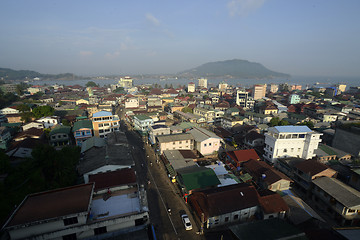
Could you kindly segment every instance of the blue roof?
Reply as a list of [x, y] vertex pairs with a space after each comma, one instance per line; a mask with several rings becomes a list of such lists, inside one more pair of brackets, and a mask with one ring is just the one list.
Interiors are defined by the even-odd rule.
[[287, 132], [291, 133], [296, 132], [296, 133], [301, 132], [305, 133], [310, 132], [312, 132], [312, 130], [306, 126], [293, 126], [289, 125], [291, 126], [275, 126], [274, 128], [279, 132]]
[[112, 116], [112, 113], [108, 111], [99, 111], [101, 112], [97, 112], [93, 114], [93, 117], [101, 117]]

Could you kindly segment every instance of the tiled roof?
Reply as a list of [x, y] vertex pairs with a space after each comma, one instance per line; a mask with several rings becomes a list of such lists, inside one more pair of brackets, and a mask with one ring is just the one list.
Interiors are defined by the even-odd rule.
[[135, 172], [133, 169], [129, 168], [123, 168], [125, 169], [121, 169], [114, 171], [108, 172], [95, 174], [93, 175], [89, 175], [89, 182], [94, 182], [95, 186], [94, 190], [97, 191], [104, 189], [110, 188], [123, 185], [136, 183], [136, 177]]
[[273, 192], [269, 190], [265, 190], [258, 193], [261, 195], [260, 200], [259, 198], [260, 204], [263, 210], [266, 214], [282, 212], [283, 211], [288, 211], [289, 209], [288, 205], [286, 203], [281, 196], [277, 193]]
[[82, 212], [87, 212], [89, 207], [91, 196], [92, 198], [93, 183], [89, 184], [78, 185], [66, 188], [59, 189], [28, 195], [18, 208], [15, 210], [14, 214], [11, 218], [6, 227], [8, 227], [25, 224], [33, 222], [45, 220], [72, 215]]
[[239, 164], [239, 163], [248, 161], [251, 159], [256, 160], [260, 160], [260, 158], [254, 149], [245, 149], [247, 150], [242, 150], [228, 151], [227, 154], [229, 157]]
[[186, 133], [180, 133], [180, 134], [162, 135], [157, 136], [158, 142], [161, 143], [177, 141], [192, 140], [195, 138], [190, 134]]
[[295, 165], [295, 169], [296, 168], [309, 175], [312, 176], [317, 174], [329, 168], [326, 165], [319, 162], [315, 160], [306, 160]]
[[199, 191], [193, 192], [189, 198], [189, 202], [197, 208], [203, 210], [206, 220], [210, 217], [217, 216], [252, 207], [259, 206], [259, 196], [255, 188], [244, 183], [239, 183], [241, 184], [236, 184]]

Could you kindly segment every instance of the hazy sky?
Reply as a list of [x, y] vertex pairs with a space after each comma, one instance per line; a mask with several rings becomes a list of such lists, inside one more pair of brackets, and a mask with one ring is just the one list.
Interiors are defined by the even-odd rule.
[[215, 0], [149, 1], [125, 1], [57, 0], [0, 0], [0, 67], [35, 70], [44, 73], [60, 73], [69, 72], [86, 75], [107, 74], [174, 73], [196, 67], [207, 62], [235, 59], [242, 59], [260, 63], [269, 69], [294, 75], [335, 76], [360, 76], [360, 0], [292, 0], [231, 0], [225, 1]]

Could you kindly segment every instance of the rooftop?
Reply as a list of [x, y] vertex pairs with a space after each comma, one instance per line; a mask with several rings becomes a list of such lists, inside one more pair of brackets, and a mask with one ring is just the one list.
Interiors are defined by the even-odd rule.
[[313, 182], [315, 185], [319, 187], [328, 194], [346, 207], [349, 208], [355, 207], [359, 207], [360, 205], [360, 192], [349, 186], [334, 178], [324, 177], [319, 177], [321, 178], [314, 179]]
[[89, 182], [94, 182], [95, 184], [95, 192], [100, 190], [118, 186], [137, 183], [136, 182], [136, 176], [135, 171], [131, 168], [125, 168], [114, 171], [113, 171], [91, 175], [89, 175]]
[[86, 128], [89, 129], [93, 129], [92, 121], [90, 120], [83, 120], [75, 122], [72, 130], [74, 132], [80, 129]]
[[219, 137], [214, 133], [207, 130], [203, 128], [195, 127], [188, 132], [194, 137], [195, 141], [200, 142], [201, 142], [210, 138], [222, 139]]
[[114, 116], [113, 115], [111, 112], [107, 111], [99, 111], [101, 112], [97, 112], [93, 114], [93, 118], [100, 117]]
[[45, 192], [38, 193], [27, 196], [18, 208], [17, 208], [7, 224], [7, 227], [25, 224], [28, 223], [50, 219], [82, 212], [87, 212], [89, 209], [90, 200], [92, 196], [93, 186], [93, 182], [88, 184], [78, 185], [66, 188], [57, 189]]
[[312, 130], [306, 126], [294, 126], [288, 125], [290, 126], [278, 126], [272, 127], [279, 133], [305, 133], [312, 132]]
[[179, 134], [163, 135], [157, 136], [159, 143], [163, 143], [176, 141], [193, 140], [194, 140], [194, 138], [191, 134], [187, 133], [181, 133]]

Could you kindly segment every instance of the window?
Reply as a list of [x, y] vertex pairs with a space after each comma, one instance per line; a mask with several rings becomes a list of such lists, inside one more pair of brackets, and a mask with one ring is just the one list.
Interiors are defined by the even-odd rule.
[[182, 144], [182, 141], [179, 141], [179, 144]]
[[291, 152], [295, 151], [294, 150], [294, 148], [291, 148]]
[[64, 240], [76, 240], [77, 239], [76, 234], [77, 233], [72, 233], [74, 234], [65, 235], [61, 238]]
[[234, 216], [234, 220], [237, 220], [239, 217], [239, 215], [237, 214], [235, 215]]
[[175, 145], [175, 142], [173, 142], [173, 145]]
[[209, 143], [209, 146], [213, 145], [211, 144], [213, 143]]
[[208, 146], [206, 145], [208, 144], [204, 144], [204, 147]]
[[96, 228], [94, 230], [94, 234], [97, 235], [102, 234], [107, 232], [106, 226], [98, 228]]
[[77, 217], [73, 217], [71, 218], [67, 218], [63, 220], [65, 226], [66, 226], [78, 223], [78, 221]]
[[287, 149], [284, 149], [283, 152], [286, 153], [287, 151]]
[[225, 222], [228, 222], [229, 221], [229, 217], [225, 217]]
[[305, 138], [305, 134], [299, 134], [299, 138]]

